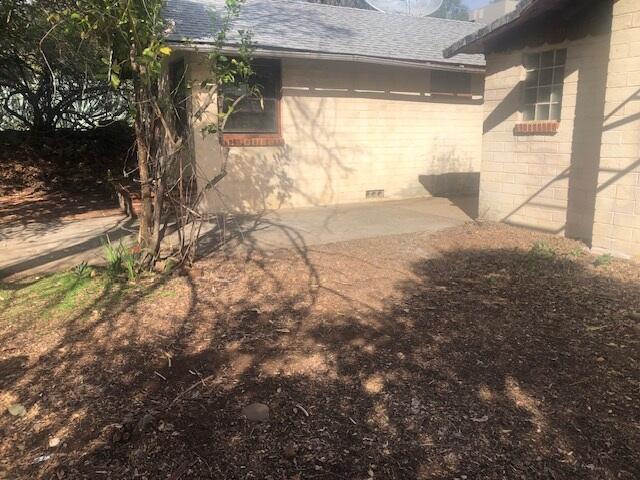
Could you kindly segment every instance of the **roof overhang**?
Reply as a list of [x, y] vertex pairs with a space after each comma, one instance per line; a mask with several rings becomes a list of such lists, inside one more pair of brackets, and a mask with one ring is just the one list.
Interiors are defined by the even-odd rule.
[[[524, 24], [542, 15], [555, 10], [562, 10], [572, 3], [576, 3], [576, 0], [522, 0], [518, 5], [515, 10], [507, 14], [481, 29], [463, 38], [444, 50], [443, 54], [445, 58], [449, 58], [455, 55], [462, 53], [474, 54], [485, 53], [486, 44], [497, 41], [500, 37], [517, 29]], [[590, 3], [594, 0], [578, 0], [579, 5]]]
[[[400, 66], [430, 70], [455, 71], [463, 71], [471, 73], [485, 73], [485, 67], [480, 65], [470, 65], [461, 63], [449, 62], [417, 61], [419, 60], [377, 57], [340, 53], [330, 53], [262, 47], [254, 47], [251, 53], [255, 58], [281, 58], [327, 60], [361, 63], [395, 66]], [[175, 51], [195, 51], [207, 53], [215, 50], [216, 46], [209, 42], [169, 40], [168, 42]], [[221, 54], [231, 55], [238, 54], [238, 49], [232, 46], [221, 48]]]

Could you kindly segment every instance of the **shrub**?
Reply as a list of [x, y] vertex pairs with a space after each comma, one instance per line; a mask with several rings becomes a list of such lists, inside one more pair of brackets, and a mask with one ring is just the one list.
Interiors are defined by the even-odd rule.
[[537, 257], [551, 260], [557, 256], [557, 251], [551, 245], [546, 242], [542, 241], [538, 241], [533, 244], [530, 250], [531, 254]]
[[92, 274], [92, 269], [91, 269], [86, 261], [84, 261], [77, 265], [73, 268], [73, 273], [75, 277], [79, 279], [83, 279], [88, 277]]
[[112, 278], [119, 278], [125, 274], [129, 282], [134, 282], [138, 276], [139, 270], [140, 248], [137, 244], [131, 247], [127, 247], [120, 241], [117, 245], [113, 244], [107, 236], [103, 244], [105, 251], [105, 256], [107, 263], [107, 274]]
[[610, 264], [613, 259], [612, 255], [608, 253], [607, 253], [600, 255], [594, 260], [593, 264], [597, 267], [606, 265]]

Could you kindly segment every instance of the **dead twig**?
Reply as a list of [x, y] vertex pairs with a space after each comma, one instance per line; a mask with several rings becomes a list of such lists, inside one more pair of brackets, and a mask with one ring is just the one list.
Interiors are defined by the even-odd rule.
[[205, 381], [209, 380], [215, 377], [215, 373], [204, 378], [200, 378], [198, 382], [195, 383], [175, 397], [175, 399], [171, 402], [170, 406], [173, 406], [174, 404], [188, 393], [195, 389], [197, 386], [201, 384], [206, 386]]

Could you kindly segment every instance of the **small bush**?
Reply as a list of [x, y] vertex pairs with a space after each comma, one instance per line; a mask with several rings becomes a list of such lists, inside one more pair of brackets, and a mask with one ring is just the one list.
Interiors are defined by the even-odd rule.
[[576, 246], [568, 252], [568, 255], [575, 258], [579, 258], [585, 255], [585, 251], [581, 248], [582, 247]]
[[612, 255], [608, 253], [607, 253], [600, 255], [594, 260], [593, 264], [597, 267], [606, 265], [610, 264], [613, 259]]
[[86, 261], [84, 261], [74, 267], [73, 269], [73, 273], [76, 278], [81, 279], [87, 278], [91, 276], [92, 270]]
[[129, 282], [134, 282], [138, 276], [139, 270], [140, 249], [138, 245], [127, 247], [121, 241], [116, 245], [112, 243], [108, 237], [105, 243], [103, 240], [103, 244], [105, 251], [105, 256], [107, 263], [107, 274], [112, 278], [118, 278], [126, 275]]
[[551, 260], [557, 257], [557, 252], [554, 247], [546, 242], [542, 241], [537, 241], [532, 245], [530, 252], [533, 255], [537, 257]]

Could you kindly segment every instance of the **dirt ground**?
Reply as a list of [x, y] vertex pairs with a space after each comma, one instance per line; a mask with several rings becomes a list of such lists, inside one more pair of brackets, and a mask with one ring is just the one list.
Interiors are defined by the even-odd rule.
[[[125, 288], [107, 283], [81, 308], [70, 307], [69, 291], [56, 290], [35, 315], [14, 315], [20, 301], [31, 302], [28, 291], [39, 279], [4, 285], [0, 302], [0, 459], [0, 478], [172, 479], [201, 478], [232, 479], [640, 479], [640, 269], [637, 264], [586, 254], [576, 242], [504, 226], [470, 224], [431, 236], [416, 234], [364, 240], [305, 249], [221, 254], [179, 274], [152, 279]], [[256, 422], [243, 416], [243, 408], [258, 402], [268, 407], [268, 418]], [[23, 405], [26, 411], [11, 416], [7, 407]]]
[[[134, 142], [132, 130], [126, 124], [116, 123], [109, 126], [87, 131], [59, 131], [48, 134], [32, 134], [22, 131], [0, 131], [0, 229], [24, 226], [28, 223], [54, 223], [64, 220], [101, 217], [120, 214], [118, 203], [114, 190], [113, 182], [131, 187], [135, 183], [134, 152], [132, 146]], [[132, 174], [126, 179], [122, 178], [125, 171]]]

